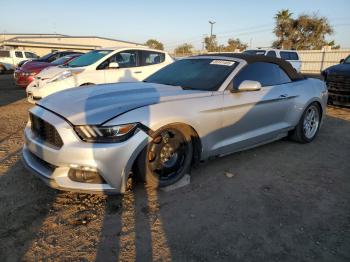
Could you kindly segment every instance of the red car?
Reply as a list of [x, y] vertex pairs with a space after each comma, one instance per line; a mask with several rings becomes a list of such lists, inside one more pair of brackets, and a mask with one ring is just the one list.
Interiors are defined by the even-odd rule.
[[16, 69], [14, 73], [14, 77], [16, 85], [25, 88], [32, 82], [34, 78], [39, 72], [45, 68], [52, 66], [57, 66], [66, 64], [72, 60], [80, 56], [82, 54], [71, 54], [60, 58], [50, 63], [50, 62], [31, 61], [22, 65], [21, 67]]

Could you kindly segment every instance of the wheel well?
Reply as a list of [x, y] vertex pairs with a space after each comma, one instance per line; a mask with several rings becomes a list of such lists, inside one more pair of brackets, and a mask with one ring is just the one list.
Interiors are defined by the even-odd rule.
[[323, 109], [321, 103], [317, 101], [313, 101], [315, 102], [310, 103], [310, 105], [314, 103], [315, 104], [319, 107], [320, 112], [321, 116], [322, 119], [323, 115]]
[[[202, 144], [199, 136], [195, 129], [191, 126], [183, 123], [174, 123], [163, 126], [155, 131], [150, 131], [148, 132], [151, 137], [156, 138], [152, 136], [157, 133], [161, 130], [163, 130], [169, 127], [176, 129], [185, 134], [187, 134], [191, 136], [191, 140], [193, 148], [193, 152], [192, 165], [196, 165], [200, 162], [202, 149]], [[134, 165], [136, 161], [137, 160], [135, 160]]]
[[198, 134], [195, 129], [191, 126], [186, 124], [180, 123], [176, 123], [171, 125], [172, 127], [176, 128], [180, 131], [190, 135], [193, 147], [193, 155], [192, 164], [196, 165], [197, 164], [198, 164], [201, 158], [202, 146], [200, 138]]
[[93, 85], [95, 84], [93, 83], [83, 83], [85, 84], [81, 84], [80, 86]]

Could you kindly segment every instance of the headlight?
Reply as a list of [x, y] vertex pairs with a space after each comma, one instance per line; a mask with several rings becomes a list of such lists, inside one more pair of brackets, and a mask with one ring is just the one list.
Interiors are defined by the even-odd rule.
[[52, 79], [49, 81], [47, 82], [52, 82], [59, 81], [63, 80], [74, 75], [73, 74], [71, 71], [65, 71], [56, 76]]
[[23, 74], [25, 77], [34, 76], [38, 73], [32, 72], [24, 72]]
[[74, 129], [77, 134], [82, 140], [86, 142], [105, 143], [110, 143], [121, 142], [126, 140], [132, 136], [135, 133], [137, 126], [136, 122], [131, 124], [128, 124], [116, 126], [87, 126], [89, 125], [81, 126], [75, 126]]

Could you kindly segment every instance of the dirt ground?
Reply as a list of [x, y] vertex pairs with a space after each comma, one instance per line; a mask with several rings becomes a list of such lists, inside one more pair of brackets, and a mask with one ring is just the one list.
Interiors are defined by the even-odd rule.
[[[247, 151], [209, 161], [192, 170], [192, 180], [190, 185], [171, 192], [150, 192], [139, 184], [122, 196], [98, 196], [83, 194], [60, 192], [49, 188], [26, 170], [21, 163], [20, 154], [23, 141], [22, 132], [27, 119], [27, 111], [30, 106], [24, 99], [24, 91], [12, 84], [11, 75], [0, 76], [0, 261], [181, 261], [350, 261], [350, 109], [328, 108], [327, 116], [317, 139], [312, 143], [303, 145], [284, 140]], [[225, 172], [233, 173], [233, 177], [226, 177]]]

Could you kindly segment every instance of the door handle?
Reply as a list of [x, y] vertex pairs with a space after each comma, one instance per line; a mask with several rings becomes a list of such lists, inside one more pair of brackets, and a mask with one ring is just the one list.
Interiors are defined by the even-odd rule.
[[285, 99], [289, 98], [289, 95], [287, 94], [283, 94], [278, 97], [281, 99]]
[[133, 73], [137, 74], [142, 73], [142, 71], [136, 71]]

